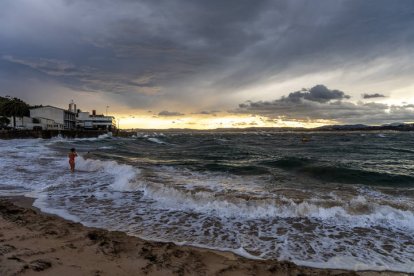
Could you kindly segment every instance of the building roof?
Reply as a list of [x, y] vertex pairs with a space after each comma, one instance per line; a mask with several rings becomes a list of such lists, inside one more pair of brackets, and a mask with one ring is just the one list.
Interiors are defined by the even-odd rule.
[[90, 115], [91, 118], [116, 118], [113, 116], [109, 116], [105, 115], [101, 114], [103, 115]]
[[35, 109], [48, 108], [52, 108], [68, 112], [75, 114], [75, 113], [66, 109], [61, 108], [49, 105], [44, 106], [39, 107], [31, 108], [32, 110]]

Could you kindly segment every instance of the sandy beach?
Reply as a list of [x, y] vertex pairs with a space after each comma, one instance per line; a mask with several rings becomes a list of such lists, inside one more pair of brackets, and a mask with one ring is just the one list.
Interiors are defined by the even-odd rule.
[[360, 272], [320, 269], [301, 267], [289, 262], [267, 261], [250, 260], [231, 253], [176, 245], [172, 243], [164, 243], [147, 241], [121, 233], [86, 227], [78, 223], [74, 223], [52, 215], [45, 214], [32, 207], [32, 199], [23, 197], [2, 197], [0, 203], [0, 275], [153, 275], [367, 275], [407, 275], [402, 273], [368, 271]]

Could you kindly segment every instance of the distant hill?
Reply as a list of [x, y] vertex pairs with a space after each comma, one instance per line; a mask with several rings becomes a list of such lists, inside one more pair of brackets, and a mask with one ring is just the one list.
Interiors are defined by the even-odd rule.
[[378, 126], [370, 126], [361, 124], [347, 125], [331, 125], [314, 128], [313, 130], [328, 131], [353, 131], [362, 130], [366, 131], [375, 130], [386, 130], [407, 131], [413, 131], [414, 129], [414, 123], [407, 124], [405, 123], [392, 123], [390, 124], [386, 124]]
[[328, 125], [315, 128], [313, 129], [318, 130], [356, 130], [369, 128], [371, 126], [369, 126], [362, 124], [355, 124], [351, 125]]
[[394, 123], [386, 124], [381, 125], [383, 126], [403, 126], [407, 124], [399, 122], [395, 122]]

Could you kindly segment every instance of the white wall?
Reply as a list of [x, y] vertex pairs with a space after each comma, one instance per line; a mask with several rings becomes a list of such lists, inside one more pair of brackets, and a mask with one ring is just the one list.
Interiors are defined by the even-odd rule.
[[[32, 123], [32, 118], [28, 117], [18, 117], [16, 116], [14, 121], [13, 117], [9, 117], [8, 119], [10, 120], [10, 124], [8, 125], [9, 127], [26, 128], [27, 125]], [[15, 125], [13, 125], [14, 123], [15, 121]]]
[[[37, 118], [23, 117], [23, 119], [20, 117], [16, 117], [16, 128], [20, 129], [24, 129], [33, 130], [34, 127], [40, 127], [44, 130], [63, 130], [65, 125], [57, 123], [54, 121], [50, 119], [44, 118]], [[9, 127], [13, 127], [13, 118], [9, 118], [10, 122]], [[33, 119], [37, 119], [40, 123], [33, 123]]]
[[78, 115], [77, 119], [80, 120], [88, 120], [90, 116], [90, 113], [88, 112], [79, 112]]
[[42, 108], [31, 109], [30, 112], [30, 117], [34, 118], [36, 117], [40, 117], [50, 119], [54, 121], [59, 124], [64, 124], [64, 110], [62, 110], [50, 107], [40, 107]]

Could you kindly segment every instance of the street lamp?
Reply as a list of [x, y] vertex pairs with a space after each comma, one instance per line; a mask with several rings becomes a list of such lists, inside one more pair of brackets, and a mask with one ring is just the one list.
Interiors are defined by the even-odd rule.
[[106, 116], [108, 116], [108, 108], [111, 106], [106, 106]]

